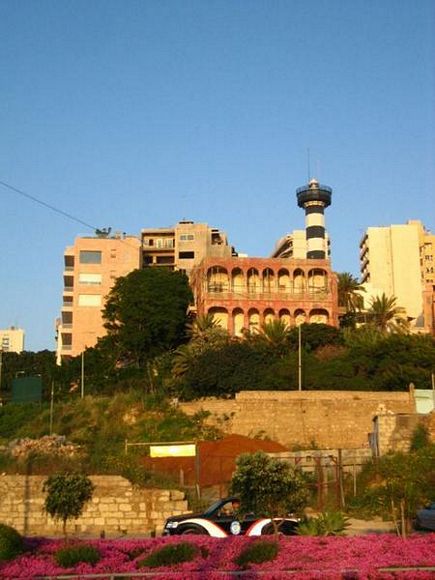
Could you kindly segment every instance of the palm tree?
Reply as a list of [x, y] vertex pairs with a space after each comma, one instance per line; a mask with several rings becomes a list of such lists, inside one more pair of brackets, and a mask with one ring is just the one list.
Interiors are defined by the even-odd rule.
[[393, 296], [387, 297], [384, 292], [382, 295], [372, 298], [370, 308], [367, 313], [368, 320], [371, 325], [382, 333], [395, 332], [406, 332], [408, 329], [408, 320], [400, 315], [401, 309], [397, 305], [397, 298]]
[[207, 335], [210, 330], [215, 329], [219, 327], [219, 325], [212, 313], [208, 313], [195, 318], [192, 322], [187, 324], [187, 332], [188, 336], [192, 339], [203, 338]]
[[362, 309], [364, 300], [360, 292], [365, 292], [364, 288], [356, 278], [351, 274], [347, 272], [338, 273], [338, 305], [344, 312], [342, 313], [355, 312]]
[[288, 327], [286, 323], [281, 320], [273, 320], [263, 324], [256, 338], [262, 341], [273, 348], [278, 354], [283, 355], [288, 349], [290, 328]]

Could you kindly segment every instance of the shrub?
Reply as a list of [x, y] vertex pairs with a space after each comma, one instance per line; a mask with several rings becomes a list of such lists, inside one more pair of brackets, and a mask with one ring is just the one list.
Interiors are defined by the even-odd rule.
[[10, 560], [14, 558], [24, 550], [23, 542], [23, 538], [14, 528], [4, 524], [0, 524], [0, 562]]
[[173, 545], [169, 545], [157, 550], [153, 552], [144, 559], [139, 561], [137, 565], [139, 568], [144, 567], [149, 567], [153, 568], [163, 566], [169, 566], [194, 560], [199, 555], [199, 548], [193, 544], [187, 542], [183, 542]]
[[298, 535], [315, 536], [331, 536], [342, 535], [345, 529], [349, 526], [348, 519], [340, 512], [325, 512], [314, 518], [308, 518], [302, 521], [297, 528]]
[[85, 504], [92, 499], [93, 492], [95, 487], [89, 478], [81, 474], [61, 474], [48, 477], [43, 484], [43, 491], [47, 492], [47, 496], [45, 500], [44, 509], [49, 515], [55, 519], [61, 520], [63, 524], [63, 531], [66, 538], [66, 524], [69, 519], [77, 518], [82, 514]]
[[278, 553], [278, 544], [275, 542], [261, 540], [255, 542], [243, 549], [235, 561], [238, 566], [245, 568], [251, 563], [258, 564], [274, 560]]
[[101, 560], [100, 552], [94, 547], [89, 545], [74, 545], [62, 548], [57, 551], [54, 556], [57, 564], [65, 568], [72, 567], [80, 563], [88, 563], [94, 565]]

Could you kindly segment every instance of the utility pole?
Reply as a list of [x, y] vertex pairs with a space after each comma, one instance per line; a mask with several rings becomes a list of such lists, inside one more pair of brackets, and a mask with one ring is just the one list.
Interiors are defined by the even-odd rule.
[[52, 381], [51, 388], [50, 408], [50, 425], [49, 432], [51, 436], [53, 433], [53, 421], [54, 401], [54, 381]]
[[85, 388], [84, 381], [84, 351], [82, 351], [81, 358], [81, 397], [83, 400], [84, 396], [84, 386]]
[[3, 354], [3, 350], [4, 349], [0, 348], [0, 407], [3, 403], [1, 397], [2, 375], [2, 368], [3, 360], [2, 362]]
[[298, 390], [301, 391], [302, 389], [302, 345], [301, 334], [301, 330], [302, 322], [298, 327]]

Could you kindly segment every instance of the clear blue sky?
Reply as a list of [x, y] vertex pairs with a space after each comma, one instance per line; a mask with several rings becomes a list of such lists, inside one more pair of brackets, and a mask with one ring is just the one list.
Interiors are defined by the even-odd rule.
[[[435, 2], [431, 0], [196, 0], [20, 0], [0, 0], [0, 179], [93, 225], [138, 234], [142, 227], [166, 226], [187, 218], [224, 229], [238, 250], [254, 256], [269, 256], [277, 239], [286, 232], [304, 227], [304, 214], [295, 203], [295, 188], [307, 182], [307, 148], [311, 150], [311, 175], [333, 188], [333, 203], [326, 213], [326, 224], [332, 240], [333, 269], [359, 274], [359, 241], [366, 227], [421, 219], [430, 230], [435, 230]], [[1, 293], [0, 328], [15, 324], [25, 328], [27, 350], [54, 349], [54, 321], [61, 307], [63, 251], [77, 236], [91, 231], [0, 186]]]

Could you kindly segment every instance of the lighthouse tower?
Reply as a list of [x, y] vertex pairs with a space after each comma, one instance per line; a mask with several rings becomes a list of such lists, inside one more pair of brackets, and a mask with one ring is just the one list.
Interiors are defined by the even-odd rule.
[[298, 188], [296, 191], [298, 206], [305, 210], [305, 218], [307, 253], [307, 259], [324, 259], [328, 256], [325, 232], [324, 209], [331, 204], [332, 190], [329, 186], [320, 185], [316, 179], [311, 179], [308, 185]]

